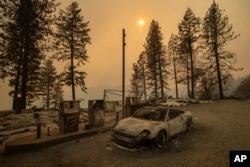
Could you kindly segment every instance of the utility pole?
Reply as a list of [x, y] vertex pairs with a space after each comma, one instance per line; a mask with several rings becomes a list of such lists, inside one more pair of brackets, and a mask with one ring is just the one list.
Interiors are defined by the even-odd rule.
[[124, 119], [125, 117], [125, 45], [126, 47], [125, 39], [126, 35], [125, 33], [125, 29], [123, 29], [122, 32], [122, 115]]

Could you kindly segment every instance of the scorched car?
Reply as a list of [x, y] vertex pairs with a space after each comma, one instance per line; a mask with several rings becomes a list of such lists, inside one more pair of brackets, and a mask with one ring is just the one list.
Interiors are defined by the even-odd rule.
[[156, 145], [156, 146], [160, 148], [164, 147], [169, 138], [177, 134], [185, 131], [190, 129], [192, 125], [192, 113], [189, 111], [173, 109], [165, 107], [159, 106], [155, 107], [148, 106], [137, 110], [131, 117], [125, 118], [121, 120], [116, 124], [112, 130], [112, 139], [116, 145], [120, 146], [131, 147], [137, 146], [144, 141], [147, 140], [153, 141]]

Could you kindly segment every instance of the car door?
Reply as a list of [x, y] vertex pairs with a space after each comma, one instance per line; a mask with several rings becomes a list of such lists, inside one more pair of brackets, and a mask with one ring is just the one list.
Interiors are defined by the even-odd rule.
[[167, 120], [170, 137], [171, 136], [175, 135], [181, 132], [183, 127], [183, 120], [178, 111], [179, 110], [169, 110]]

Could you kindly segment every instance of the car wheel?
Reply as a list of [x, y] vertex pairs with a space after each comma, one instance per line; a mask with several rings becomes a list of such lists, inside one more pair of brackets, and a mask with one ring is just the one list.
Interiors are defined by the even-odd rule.
[[165, 146], [166, 142], [166, 133], [164, 131], [160, 131], [157, 136], [155, 140], [155, 143], [158, 148], [163, 148]]
[[187, 131], [191, 130], [192, 126], [192, 121], [190, 120], [189, 119], [186, 123], [186, 129]]

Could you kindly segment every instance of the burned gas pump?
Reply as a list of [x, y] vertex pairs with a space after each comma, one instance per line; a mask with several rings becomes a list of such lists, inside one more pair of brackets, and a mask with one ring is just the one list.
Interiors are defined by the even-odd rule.
[[60, 101], [59, 119], [59, 129], [60, 133], [64, 133], [75, 132], [79, 130], [79, 124], [80, 106], [80, 102], [78, 101], [62, 101], [61, 103]]

